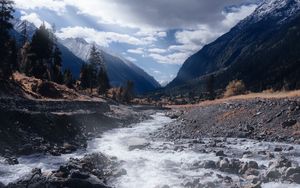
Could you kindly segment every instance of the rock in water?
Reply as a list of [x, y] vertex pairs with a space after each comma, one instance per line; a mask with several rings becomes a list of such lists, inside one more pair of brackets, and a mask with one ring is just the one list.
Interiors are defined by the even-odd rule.
[[293, 182], [299, 184], [300, 184], [300, 173], [296, 173], [290, 176], [292, 177], [288, 178]]
[[221, 151], [216, 152], [216, 156], [225, 157], [228, 155], [224, 154], [224, 151], [220, 150]]
[[291, 120], [288, 120], [282, 123], [282, 127], [284, 128], [294, 126], [297, 122], [297, 120], [293, 119], [289, 119]]

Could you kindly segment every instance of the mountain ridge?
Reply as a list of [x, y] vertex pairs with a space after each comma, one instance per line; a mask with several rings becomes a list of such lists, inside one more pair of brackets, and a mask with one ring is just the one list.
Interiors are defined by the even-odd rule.
[[[279, 4], [272, 0], [268, 0], [263, 3], [249, 16], [240, 22], [227, 33], [223, 35], [213, 42], [207, 45], [186, 60], [175, 79], [166, 87], [168, 91], [181, 90], [184, 88], [192, 88], [198, 84], [199, 91], [205, 92], [205, 81], [209, 75], [214, 75], [216, 79], [215, 89], [224, 89], [230, 80], [237, 79], [244, 80], [250, 89], [256, 91], [270, 87], [278, 89], [283, 86], [285, 81], [289, 82], [292, 88], [298, 88], [300, 84], [296, 81], [297, 73], [293, 80], [284, 70], [280, 71], [276, 66], [282, 66], [289, 70], [293, 66], [298, 72], [297, 63], [300, 58], [296, 51], [290, 48], [300, 49], [300, 45], [297, 45], [300, 23], [300, 0], [281, 0]], [[270, 12], [261, 12], [267, 7], [271, 7], [268, 5], [273, 5]], [[274, 75], [274, 80], [270, 80], [271, 71]], [[290, 53], [289, 56], [284, 53]], [[279, 54], [282, 57], [278, 58]], [[280, 48], [282, 52], [278, 51]], [[279, 11], [279, 13], [274, 12]]]
[[[100, 51], [103, 56], [111, 83], [113, 86], [118, 87], [124, 85], [128, 79], [129, 80], [134, 81], [138, 88], [136, 88], [136, 92], [141, 93], [147, 92], [156, 89], [160, 87], [159, 83], [151, 76], [147, 74], [144, 70], [127, 60], [111, 54], [104, 51], [101, 47], [96, 45], [97, 49]], [[60, 42], [65, 46], [74, 54], [81, 59], [86, 62], [89, 58], [89, 54], [92, 44], [90, 44], [81, 38], [69, 38], [65, 39], [61, 39]]]

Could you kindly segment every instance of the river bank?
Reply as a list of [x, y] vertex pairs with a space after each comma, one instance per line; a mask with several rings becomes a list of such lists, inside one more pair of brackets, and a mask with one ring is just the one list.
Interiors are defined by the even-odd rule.
[[105, 131], [111, 129], [124, 126], [145, 120], [153, 113], [152, 107], [131, 106], [127, 106], [106, 101], [102, 99], [94, 100], [73, 101], [55, 100], [39, 100], [17, 99], [0, 99], [0, 120], [1, 124], [0, 129], [0, 156], [4, 157], [5, 161], [11, 165], [18, 164], [17, 157], [25, 155], [29, 155], [37, 153], [49, 154], [55, 156], [72, 153], [79, 149], [84, 149], [87, 145], [87, 141], [101, 134]]
[[169, 116], [178, 120], [172, 126], [167, 126], [161, 131], [164, 135], [163, 136], [172, 139], [194, 139], [207, 137], [211, 138], [216, 137], [245, 138], [264, 141], [279, 142], [286, 142], [298, 144], [300, 143], [300, 97], [266, 98], [254, 97], [256, 98], [244, 98], [210, 101], [203, 102], [197, 105], [183, 106], [176, 106], [169, 114]]

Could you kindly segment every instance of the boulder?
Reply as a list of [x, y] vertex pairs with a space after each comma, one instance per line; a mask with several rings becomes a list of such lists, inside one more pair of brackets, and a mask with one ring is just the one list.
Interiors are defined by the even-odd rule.
[[221, 150], [216, 152], [216, 156], [224, 157], [228, 156], [223, 153], [225, 152]]
[[86, 173], [81, 172], [78, 170], [74, 171], [73, 171], [70, 176], [71, 178], [82, 179], [86, 179], [90, 177], [90, 175]]
[[274, 150], [274, 152], [282, 152], [284, 150], [280, 147], [276, 147]]
[[246, 162], [247, 163], [243, 163], [240, 168], [238, 173], [240, 174], [244, 174], [248, 169], [248, 163]]
[[14, 165], [19, 164], [18, 159], [13, 157], [11, 157], [4, 160], [10, 165]]
[[97, 183], [89, 181], [88, 179], [82, 180], [84, 179], [69, 179], [63, 183], [64, 188], [65, 187], [80, 188], [108, 188], [107, 186], [100, 182]]
[[248, 169], [245, 173], [247, 176], [254, 175], [254, 176], [258, 176], [259, 175], [259, 171], [255, 169]]
[[221, 171], [226, 171], [229, 167], [229, 162], [227, 158], [224, 159], [220, 161], [219, 162], [219, 167]]
[[294, 183], [300, 184], [300, 173], [294, 173], [296, 174], [292, 174], [289, 179]]
[[203, 164], [203, 168], [208, 169], [212, 169], [216, 168], [216, 163], [214, 161], [208, 160], [210, 161], [205, 161]]
[[291, 167], [292, 163], [292, 162], [283, 156], [282, 156], [276, 161], [275, 162], [275, 167], [278, 168], [286, 167], [287, 168]]
[[289, 177], [294, 174], [299, 173], [300, 173], [300, 167], [289, 167], [285, 172], [285, 177]]
[[297, 123], [297, 120], [293, 119], [290, 119], [282, 123], [282, 127], [285, 128], [293, 126]]
[[272, 170], [268, 170], [266, 174], [266, 177], [270, 180], [277, 180], [281, 177], [281, 173], [276, 169], [270, 169]]
[[248, 166], [250, 168], [254, 169], [258, 169], [258, 163], [254, 161], [249, 161]]

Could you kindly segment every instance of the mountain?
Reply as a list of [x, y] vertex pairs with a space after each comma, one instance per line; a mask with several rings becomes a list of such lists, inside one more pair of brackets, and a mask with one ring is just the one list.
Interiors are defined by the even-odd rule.
[[235, 79], [239, 79], [245, 82], [247, 89], [254, 91], [260, 91], [267, 88], [280, 89], [284, 86], [293, 89], [300, 89], [300, 0], [266, 0], [258, 6], [256, 10], [249, 16], [240, 22], [227, 33], [222, 36], [212, 43], [205, 46], [198, 52], [187, 59], [184, 63], [177, 76], [167, 87], [166, 91], [186, 92], [189, 90], [197, 90], [197, 92], [204, 92], [206, 83], [210, 76], [214, 74], [215, 80], [214, 85], [215, 89], [224, 89], [229, 82]]
[[[67, 48], [59, 42], [58, 41], [58, 46], [60, 49], [62, 53], [63, 67], [63, 69], [69, 69], [72, 71], [73, 75], [75, 78], [79, 78], [80, 71], [82, 64], [86, 63], [81, 59], [76, 56]], [[22, 25], [22, 21], [18, 19], [14, 19], [16, 20], [13, 20], [14, 30], [13, 29], [12, 34], [18, 40], [16, 41], [20, 41], [21, 36], [20, 34], [23, 26]], [[26, 26], [28, 37], [31, 38], [32, 38], [33, 35], [37, 28], [36, 29], [35, 25], [29, 22], [27, 22], [27, 28]]]
[[[129, 79], [135, 83], [135, 88], [137, 93], [143, 93], [154, 90], [160, 87], [159, 83], [152, 77], [148, 75], [145, 71], [138, 67], [134, 64], [127, 60], [107, 52], [98, 46], [97, 47], [103, 56], [104, 61], [106, 66], [111, 85], [118, 87], [124, 85]], [[90, 44], [81, 38], [68, 38], [60, 41], [63, 45], [67, 47], [71, 52], [84, 61], [87, 62], [92, 44]]]
[[[98, 47], [103, 55], [105, 63], [107, 67], [108, 75], [110, 80], [110, 84], [115, 87], [124, 86], [129, 79], [135, 83], [135, 89], [136, 93], [141, 94], [150, 91], [154, 90], [160, 87], [159, 83], [152, 77], [140, 68], [135, 65], [129, 61], [105, 51], [99, 47]], [[58, 46], [62, 52], [63, 66], [64, 69], [70, 69], [72, 72], [75, 78], [79, 78], [81, 66], [86, 63], [90, 53], [91, 44], [87, 43], [84, 39], [79, 38], [73, 39], [69, 38], [64, 40], [58, 39]], [[14, 29], [11, 34], [19, 41], [22, 28], [22, 21], [17, 19], [13, 20]], [[31, 38], [37, 28], [31, 23], [27, 23], [27, 30], [29, 38]]]

